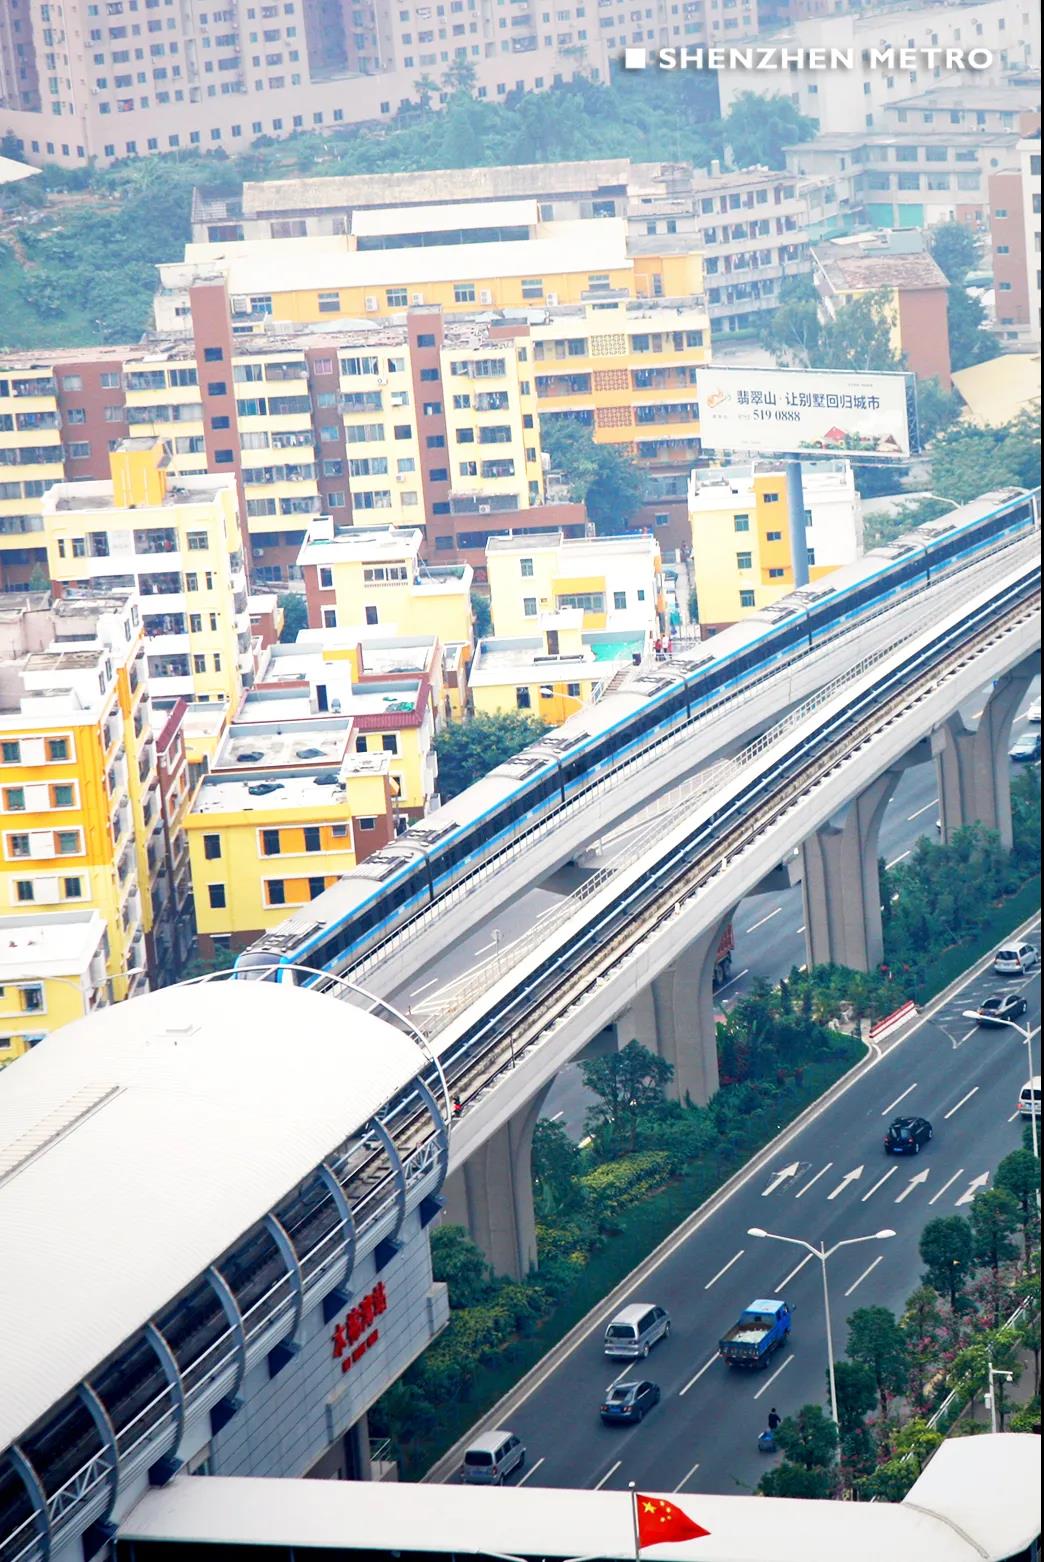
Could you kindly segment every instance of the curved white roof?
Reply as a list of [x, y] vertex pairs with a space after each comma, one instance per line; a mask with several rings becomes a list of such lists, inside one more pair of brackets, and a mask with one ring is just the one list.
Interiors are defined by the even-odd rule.
[[[119, 1526], [122, 1539], [170, 1539], [188, 1546], [206, 1541], [352, 1549], [368, 1555], [412, 1552], [633, 1560], [634, 1548], [630, 1499], [625, 1492], [522, 1488], [501, 1488], [325, 1481], [184, 1477], [147, 1494]], [[668, 1498], [710, 1533], [694, 1541], [657, 1545], [650, 1555], [663, 1562], [882, 1562], [882, 1557], [921, 1562], [994, 1562], [1021, 1550], [1039, 1531], [1040, 1491], [1039, 1438], [1006, 1434], [947, 1441], [929, 1466], [938, 1485], [930, 1502], [920, 1479], [906, 1502], [864, 1504], [686, 1493]]]
[[342, 1002], [286, 984], [223, 982], [164, 990], [105, 1009], [63, 1028], [5, 1071], [0, 1097], [0, 1316], [18, 1324], [0, 1331], [0, 1448], [7, 1446], [176, 1295], [417, 1073], [423, 1061], [413, 1042], [386, 1022]]

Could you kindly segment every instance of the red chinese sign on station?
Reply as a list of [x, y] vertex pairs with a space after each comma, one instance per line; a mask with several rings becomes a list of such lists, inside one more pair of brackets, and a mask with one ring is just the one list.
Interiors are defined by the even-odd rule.
[[332, 1337], [332, 1356], [341, 1361], [341, 1372], [347, 1372], [357, 1362], [379, 1341], [379, 1330], [373, 1326], [379, 1316], [387, 1310], [388, 1303], [384, 1282], [378, 1282], [371, 1292], [361, 1299], [358, 1304], [350, 1308], [342, 1321], [336, 1324]]

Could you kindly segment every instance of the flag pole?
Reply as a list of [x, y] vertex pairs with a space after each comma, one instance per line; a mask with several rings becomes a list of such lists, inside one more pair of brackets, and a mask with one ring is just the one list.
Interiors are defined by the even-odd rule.
[[640, 1549], [637, 1506], [637, 1498], [635, 1482], [631, 1481], [627, 1484], [630, 1495], [635, 1562], [640, 1562]]

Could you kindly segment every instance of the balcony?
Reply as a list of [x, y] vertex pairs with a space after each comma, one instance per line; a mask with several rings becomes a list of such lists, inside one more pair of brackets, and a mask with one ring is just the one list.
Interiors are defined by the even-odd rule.
[[586, 373], [570, 375], [536, 376], [537, 397], [543, 399], [590, 394], [592, 386], [592, 376]]
[[144, 598], [152, 596], [177, 595], [183, 591], [183, 580], [180, 572], [173, 571], [141, 576], [138, 586], [139, 595]]
[[187, 633], [186, 622], [184, 614], [143, 614], [143, 626], [146, 637], [151, 639], [162, 636], [181, 635]]
[[694, 367], [640, 369], [631, 371], [632, 389], [639, 390], [670, 389], [696, 387], [699, 372]]
[[177, 534], [173, 528], [152, 528], [134, 531], [134, 552], [141, 555], [152, 555], [177, 551]]
[[187, 679], [191, 674], [188, 655], [168, 655], [149, 658], [149, 670], [150, 678], [178, 678]]

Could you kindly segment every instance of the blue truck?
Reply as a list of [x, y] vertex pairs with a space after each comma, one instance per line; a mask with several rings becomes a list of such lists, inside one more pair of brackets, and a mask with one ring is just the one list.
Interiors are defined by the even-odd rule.
[[719, 1341], [719, 1353], [724, 1361], [731, 1366], [767, 1367], [774, 1352], [786, 1343], [790, 1333], [792, 1322], [792, 1310], [786, 1301], [776, 1299], [755, 1299], [743, 1312], [737, 1322]]

